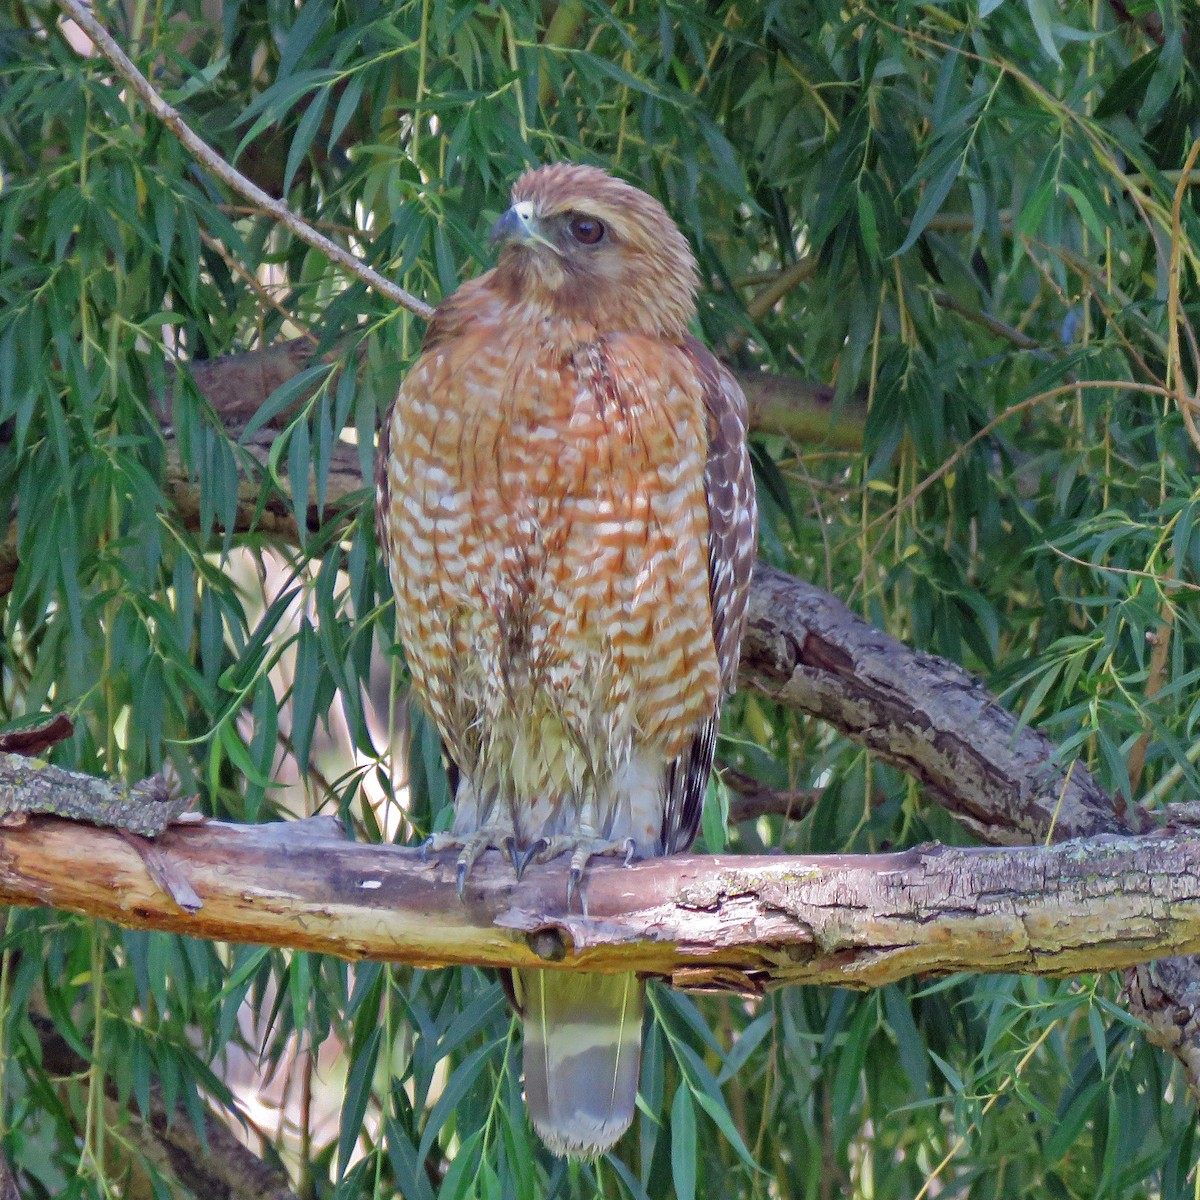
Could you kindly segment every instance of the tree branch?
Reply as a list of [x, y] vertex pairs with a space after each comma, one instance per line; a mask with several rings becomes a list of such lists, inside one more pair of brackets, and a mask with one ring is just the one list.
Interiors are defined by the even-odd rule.
[[805, 816], [816, 806], [822, 792], [819, 788], [796, 790], [777, 791], [766, 786], [752, 776], [723, 762], [718, 762], [717, 766], [721, 779], [730, 793], [728, 820], [730, 824], [737, 824], [764, 816], [782, 816], [797, 820]]
[[815, 253], [809, 253], [783, 269], [746, 304], [746, 311], [753, 320], [760, 320], [786, 295], [815, 274], [819, 266], [819, 256]]
[[[548, 50], [573, 46], [587, 12], [582, 0], [561, 0], [546, 25], [541, 44]], [[544, 107], [550, 104], [554, 98], [555, 78], [544, 63], [539, 77], [538, 106]]]
[[[150, 1085], [148, 1112], [142, 1113], [129, 1096], [125, 1108], [132, 1126], [127, 1132], [146, 1158], [155, 1163], [192, 1195], [207, 1200], [298, 1200], [282, 1171], [270, 1165], [244, 1146], [225, 1123], [205, 1109], [203, 1133], [198, 1133], [182, 1100], [169, 1107], [157, 1082]], [[33, 1011], [28, 1015], [40, 1045], [42, 1064], [51, 1076], [79, 1078], [88, 1075], [89, 1065], [63, 1038], [49, 1018]], [[106, 1096], [113, 1106], [120, 1102], [120, 1090], [115, 1075], [107, 1073], [104, 1084]], [[7, 1200], [1, 1190], [0, 1200]]]
[[637, 970], [683, 987], [757, 992], [798, 982], [874, 988], [912, 975], [960, 971], [1068, 974], [1132, 966], [1155, 956], [1200, 950], [1200, 840], [1193, 836], [1096, 838], [1045, 847], [996, 849], [925, 846], [895, 854], [805, 857], [677, 856], [634, 865], [595, 864], [588, 870], [588, 916], [566, 908], [567, 867], [555, 862], [515, 882], [511, 867], [492, 851], [474, 869], [464, 904], [456, 898], [454, 855], [422, 859], [419, 850], [347, 842], [329, 817], [261, 826], [210, 824], [172, 827], [154, 843], [172, 872], [185, 877], [203, 904], [186, 914], [160, 889], [137, 849], [116, 832], [49, 817], [34, 817], [21, 829], [0, 829], [0, 902], [17, 905], [46, 905], [141, 928], [431, 967], [463, 964], [576, 968], [600, 972]]
[[191, 805], [191, 798], [175, 795], [166, 779], [161, 774], [131, 786], [115, 781], [88, 776], [44, 764], [35, 759], [0, 750], [0, 822], [10, 823], [28, 814], [43, 813], [118, 828], [146, 837], [155, 837]]
[[1165, 35], [1161, 16], [1156, 13], [1150, 13], [1137, 17], [1133, 15], [1124, 0], [1109, 0], [1109, 5], [1119, 22], [1135, 24], [1153, 41], [1160, 47], [1164, 44]]
[[284, 202], [273, 197], [234, 169], [190, 128], [175, 109], [167, 104], [81, 0], [55, 0], [56, 5], [80, 27], [153, 115], [165, 124], [195, 159], [233, 191], [276, 220], [302, 241], [319, 251], [353, 277], [360, 280], [393, 303], [425, 319], [432, 315], [432, 307], [381, 275], [344, 248], [322, 234], [296, 215]]
[[[925, 656], [917, 656], [868, 626], [854, 624], [835, 600], [803, 587], [789, 593], [793, 618], [814, 610], [819, 618], [807, 626], [802, 619], [785, 626], [762, 604], [763, 597], [785, 588], [781, 580], [760, 572], [755, 594], [756, 615], [742, 673], [748, 684], [819, 716], [924, 781], [933, 794], [988, 840], [1011, 841], [1127, 827], [1113, 803], [1077, 763], [1066, 770], [1055, 764], [1052, 744], [1031, 731], [1016, 729], [1016, 722], [960, 670]], [[376, 273], [290, 212], [286, 206], [243, 178], [209, 148], [161, 98], [79, 0], [55, 0], [83, 28], [144, 103], [213, 174], [351, 274], [418, 315], [428, 315], [428, 307]], [[1131, 979], [1131, 1003], [1158, 1028], [1157, 1038], [1180, 1053], [1195, 1089], [1200, 1081], [1200, 1023], [1197, 1018], [1200, 971], [1194, 962], [1175, 962], [1146, 967]], [[284, 537], [297, 533], [283, 503], [271, 505], [257, 526]], [[0, 539], [0, 596], [19, 567], [10, 528]], [[181, 471], [171, 479], [181, 513], [187, 518], [196, 493]], [[351, 469], [329, 490], [333, 502], [353, 491], [354, 473]], [[248, 522], [255, 510], [249, 494], [237, 517]], [[916, 667], [910, 687], [902, 665], [910, 661]], [[755, 666], [756, 636], [765, 656]]]
[[995, 336], [1006, 340], [1020, 350], [1050, 354], [1038, 341], [1011, 325], [980, 310], [974, 309], [943, 289], [932, 289], [931, 294], [933, 301], [941, 307], [954, 312], [987, 330]]
[[[784, 435], [809, 444], [823, 444], [836, 449], [861, 450], [866, 407], [855, 400], [838, 413], [834, 409], [835, 388], [792, 376], [736, 368], [734, 372], [748, 399], [752, 429], [760, 433]], [[315, 362], [314, 346], [307, 339], [298, 338], [263, 348], [186, 364], [194, 384], [229, 428], [245, 424], [276, 389]], [[329, 357], [338, 356], [336, 348]]]
[[859, 618], [834, 596], [762, 563], [755, 571], [739, 682], [823, 720], [922, 782], [929, 792], [985, 842], [1011, 844], [1140, 831], [1141, 826], [1121, 820], [1113, 801], [1080, 762], [1060, 763], [1053, 743], [1036, 729], [1021, 725], [977, 680], [957, 664], [913, 650]]
[[[1127, 811], [1101, 788], [1079, 760], [1063, 766], [1050, 739], [1019, 722], [967, 673], [951, 662], [915, 652], [862, 621], [837, 600], [812, 586], [760, 565], [757, 569], [743, 654], [741, 682], [824, 720], [921, 781], [930, 793], [984, 840], [996, 843], [1039, 842], [1137, 831], [1145, 824], [1141, 809]], [[1129, 1009], [1147, 1024], [1150, 1039], [1179, 1058], [1194, 1097], [1200, 1102], [1200, 959], [1167, 956], [1125, 972]]]
[[[1017, 842], [1133, 829], [1138, 814], [1122, 814], [1080, 764], [1059, 764], [1050, 741], [1019, 724], [961, 670], [939, 660], [917, 654], [854, 618], [832, 598], [764, 568], [756, 578], [752, 627], [747, 640], [742, 679], [751, 687], [818, 716], [923, 781], [930, 793], [988, 841]], [[418, 315], [428, 315], [428, 306], [368, 268], [348, 251], [319, 234], [279, 202], [243, 178], [209, 148], [161, 98], [79, 0], [55, 0], [88, 34], [133, 91], [211, 173], [351, 274]], [[1197, 1018], [1200, 974], [1196, 963], [1175, 959], [1139, 969], [1130, 976], [1131, 1004], [1156, 1026], [1155, 1037], [1182, 1057], [1194, 1088], [1200, 1078], [1200, 1022]], [[1158, 907], [1151, 911], [1152, 936], [1136, 925], [1139, 914], [1120, 907], [1129, 897], [1089, 891], [1082, 878], [1072, 895], [1111, 913], [1126, 940], [1138, 944], [1138, 953], [1166, 953], [1195, 948], [1190, 916], [1176, 917], [1173, 905], [1194, 903], [1190, 896], [1154, 893]], [[759, 885], [735, 872], [755, 869], [760, 860], [743, 859], [714, 903], [726, 922], [739, 920], [736, 905], [746, 895], [754, 902], [747, 919], [763, 925], [785, 914], [798, 925], [798, 913], [786, 903], [800, 895], [822, 868], [805, 866], [799, 876], [772, 877]], [[1046, 872], [1070, 879], [1070, 856], [1057, 849], [965, 853], [1006, 855], [1009, 862], [1026, 862], [1033, 892], [1017, 889], [1019, 913], [1002, 931], [1011, 949], [1036, 921], [1039, 891], [1057, 883]], [[826, 879], [830, 889], [851, 885], [859, 868], [879, 873], [879, 862], [891, 862], [890, 874], [912, 889], [938, 867], [938, 856], [962, 851], [917, 851], [883, 860], [835, 860], [837, 876]], [[25, 828], [0, 832], [0, 855], [14, 855], [7, 866], [0, 862], [0, 876], [7, 879], [21, 839], [66, 825], [36, 817]], [[1025, 969], [1081, 970], [1093, 967], [1062, 966], [1073, 942], [1061, 951], [1037, 942]], [[0, 529], [0, 595], [18, 566], [11, 528]], [[958, 880], [972, 912], [992, 894], [973, 890], [988, 881], [962, 865]], [[593, 921], [579, 927], [586, 936], [603, 911], [604, 879], [621, 877], [614, 868], [600, 868], [593, 881]], [[295, 533], [290, 512], [269, 505], [266, 526], [284, 538]], [[91, 832], [92, 839], [124, 848], [147, 878], [155, 878], [135, 848], [114, 834]], [[840, 943], [809, 929], [805, 964]], [[194, 490], [181, 472], [171, 480], [181, 512], [187, 517]], [[642, 874], [686, 869], [691, 859], [672, 859], [638, 868]], [[895, 961], [897, 947], [867, 942], [863, 951], [884, 962]], [[1123, 861], [1130, 870], [1149, 870], [1132, 847], [1152, 844], [1143, 839], [1123, 838], [1134, 857]], [[1171, 928], [1186, 930], [1173, 941], [1158, 938], [1158, 917], [1166, 910]], [[672, 928], [668, 910], [659, 918], [643, 912], [655, 935]], [[361, 483], [347, 470], [343, 490], [330, 489], [335, 499], [348, 497]], [[1177, 862], [1173, 880], [1191, 879], [1195, 865], [1190, 858]], [[662, 894], [661, 902], [678, 915], [680, 879], [675, 878], [675, 891]], [[1085, 842], [1089, 854], [1107, 857], [1117, 842]], [[579, 949], [574, 918], [555, 917]], [[1167, 848], [1174, 854], [1180, 838], [1153, 842], [1157, 858]], [[207, 832], [171, 830], [163, 842]], [[760, 986], [786, 981], [769, 973], [779, 965], [773, 961]], [[249, 520], [254, 508], [249, 503], [239, 510], [238, 520]], [[1111, 0], [1118, 17], [1127, 18], [1126, 5]], [[694, 967], [684, 965], [670, 968], [673, 979]], [[891, 902], [898, 909], [910, 893], [900, 891]], [[910, 970], [943, 970], [936, 962]], [[804, 901], [824, 912], [819, 898]], [[884, 924], [901, 918], [889, 909]], [[921, 878], [904, 874], [916, 865]], [[713, 971], [712, 957], [700, 970]], [[1105, 963], [1139, 961], [1135, 956]]]
[[[739, 370], [736, 374], [749, 400], [751, 425], [757, 432], [782, 435], [806, 444], [820, 443], [841, 450], [861, 449], [866, 412], [856, 403], [835, 414], [832, 388], [794, 377]], [[227, 432], [235, 438], [266, 399], [279, 387], [314, 363], [313, 345], [299, 337], [280, 344], [186, 365], [197, 388], [221, 419]], [[235, 527], [297, 543], [299, 537], [290, 498], [275, 491], [264, 500], [261, 479], [241, 478]], [[333, 447], [326, 486], [326, 511], [322, 515], [312, 503], [307, 514], [306, 529], [314, 531], [351, 498], [357, 499], [363, 485], [358, 449], [340, 442]], [[175, 513], [186, 526], [199, 527], [201, 510], [199, 492], [174, 450], [173, 434], [167, 429], [167, 491]], [[10, 592], [20, 564], [14, 520], [0, 528], [0, 598]], [[277, 430], [273, 426], [261, 429], [242, 443], [242, 448], [265, 467]], [[159, 416], [167, 423], [170, 409], [164, 399], [159, 404]]]

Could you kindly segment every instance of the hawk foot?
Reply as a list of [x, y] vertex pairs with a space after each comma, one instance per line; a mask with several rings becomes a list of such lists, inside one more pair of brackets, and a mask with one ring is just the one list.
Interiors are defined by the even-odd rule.
[[569, 909], [576, 894], [578, 893], [583, 914], [587, 915], [586, 895], [581, 885], [587, 865], [593, 857], [623, 857], [625, 867], [631, 865], [636, 856], [636, 845], [632, 838], [613, 840], [583, 836], [559, 835], [548, 839], [542, 838], [532, 844], [523, 856], [518, 876], [529, 861], [543, 863], [565, 853], [571, 853], [567, 890], [567, 905]]
[[456, 887], [460, 901], [464, 899], [465, 888], [470, 871], [479, 856], [489, 849], [495, 849], [505, 853], [516, 870], [519, 877], [528, 858], [528, 852], [520, 852], [510, 827], [499, 825], [487, 825], [466, 836], [443, 832], [432, 833], [421, 845], [421, 856], [424, 861], [428, 854], [457, 849], [459, 853], [456, 864]]
[[459, 899], [463, 900], [469, 874], [479, 856], [491, 848], [506, 854], [519, 881], [531, 863], [545, 863], [565, 853], [571, 854], [567, 891], [568, 910], [578, 893], [582, 912], [587, 915], [586, 895], [581, 885], [589, 861], [594, 857], [623, 857], [626, 867], [636, 859], [636, 846], [632, 838], [613, 840], [587, 836], [565, 835], [538, 838], [526, 846], [519, 846], [510, 826], [494, 824], [485, 826], [465, 836], [446, 832], [432, 833], [420, 846], [422, 861], [431, 853], [459, 850], [456, 866], [456, 883]]

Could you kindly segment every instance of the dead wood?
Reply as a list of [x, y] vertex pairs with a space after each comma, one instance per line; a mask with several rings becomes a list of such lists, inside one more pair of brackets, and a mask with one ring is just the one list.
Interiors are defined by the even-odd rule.
[[153, 843], [168, 872], [185, 880], [201, 904], [189, 913], [165, 892], [137, 847], [116, 831], [39, 815], [21, 827], [0, 829], [0, 903], [48, 906], [143, 928], [233, 942], [250, 942], [427, 967], [467, 964], [642, 972], [685, 988], [759, 992], [800, 982], [874, 988], [910, 976], [966, 971], [1071, 974], [1133, 966], [1157, 956], [1200, 951], [1200, 837], [1101, 837], [1044, 847], [1000, 848], [923, 846], [892, 854], [823, 856], [677, 856], [633, 865], [599, 863], [588, 871], [587, 914], [566, 905], [567, 866], [557, 862], [532, 871], [517, 885], [510, 866], [493, 852], [480, 859], [463, 902], [458, 901], [453, 856], [421, 857], [419, 850], [348, 842], [329, 817], [257, 826], [210, 823], [171, 827]]

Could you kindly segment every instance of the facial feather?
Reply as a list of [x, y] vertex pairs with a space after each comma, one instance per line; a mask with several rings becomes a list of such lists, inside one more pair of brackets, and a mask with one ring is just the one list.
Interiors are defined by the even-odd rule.
[[[658, 200], [595, 167], [562, 163], [528, 170], [513, 185], [512, 200], [536, 230], [536, 236], [505, 243], [495, 273], [497, 284], [515, 300], [539, 303], [555, 312], [591, 323], [600, 332], [631, 331], [674, 340], [683, 339], [695, 310], [698, 270], [689, 245]], [[571, 223], [581, 218], [599, 223], [602, 237], [594, 244], [583, 244], [571, 234]]]

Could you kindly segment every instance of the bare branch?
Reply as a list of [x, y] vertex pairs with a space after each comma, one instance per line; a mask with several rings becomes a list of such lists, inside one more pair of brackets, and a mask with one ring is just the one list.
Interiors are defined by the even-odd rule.
[[1060, 763], [1053, 743], [1000, 706], [977, 679], [952, 662], [912, 650], [859, 618], [834, 596], [761, 563], [756, 570], [742, 660], [741, 683], [820, 718], [922, 782], [930, 793], [986, 842], [1008, 844], [1138, 830], [1118, 817], [1113, 799], [1099, 787], [1081, 762]]
[[21, 1200], [20, 1193], [6, 1158], [0, 1153], [0, 1200]]
[[[169, 1107], [157, 1082], [149, 1088], [149, 1111], [143, 1114], [130, 1095], [125, 1111], [131, 1123], [126, 1135], [136, 1142], [142, 1154], [195, 1196], [211, 1200], [296, 1200], [296, 1194], [289, 1186], [285, 1174], [247, 1149], [224, 1123], [205, 1109], [203, 1133], [198, 1132], [182, 1100]], [[43, 1066], [52, 1076], [79, 1077], [88, 1074], [89, 1064], [67, 1043], [48, 1017], [33, 1011], [28, 1015], [40, 1042]], [[111, 1106], [119, 1103], [119, 1086], [114, 1074], [105, 1075], [105, 1091]], [[0, 1189], [0, 1200], [8, 1199]]]
[[4, 532], [0, 537], [0, 597], [6, 595], [11, 589], [13, 581], [19, 568], [19, 558], [17, 550], [16, 524], [15, 520], [10, 520]]
[[[749, 626], [743, 648], [742, 682], [828, 722], [924, 783], [928, 792], [982, 838], [993, 843], [1042, 842], [1138, 830], [1145, 817], [1139, 809], [1128, 811], [1099, 787], [1081, 762], [1061, 763], [1052, 742], [1001, 707], [976, 679], [951, 662], [913, 651], [856, 617], [838, 600], [805, 583], [759, 565], [751, 598]], [[1150, 1038], [1181, 1061], [1192, 1093], [1200, 1101], [1200, 959], [1164, 958], [1126, 973], [1130, 1011], [1147, 1023]]]
[[1123, 0], [1109, 0], [1110, 6], [1118, 21], [1122, 23], [1130, 23], [1137, 26], [1153, 41], [1159, 46], [1164, 45], [1165, 35], [1161, 16], [1156, 13], [1149, 13], [1136, 18]]
[[734, 373], [748, 400], [751, 430], [758, 433], [783, 435], [806, 446], [827, 446], [835, 449], [856, 451], [862, 448], [866, 414], [865, 404], [856, 398], [849, 401], [839, 410], [834, 407], [835, 388], [791, 376], [735, 369]]
[[[262, 405], [278, 388], [316, 362], [313, 344], [301, 337], [252, 350], [204, 360], [189, 361], [184, 368], [199, 392], [220, 416], [226, 429], [232, 431], [246, 424]], [[165, 419], [166, 405], [160, 402], [160, 410]]]
[[721, 779], [731, 793], [728, 819], [731, 824], [737, 824], [764, 816], [780, 816], [799, 820], [814, 808], [821, 795], [820, 788], [779, 791], [769, 788], [747, 773], [721, 762], [718, 766]]
[[[849, 401], [840, 412], [834, 409], [835, 388], [792, 376], [749, 370], [734, 370], [749, 402], [751, 426], [756, 432], [782, 434], [805, 444], [819, 444], [846, 450], [861, 450], [866, 407], [858, 400]], [[313, 345], [306, 339], [298, 338], [263, 348], [190, 363], [186, 366], [197, 388], [231, 430], [245, 424], [275, 390], [316, 361]], [[165, 418], [166, 405], [159, 406]], [[338, 357], [335, 349], [329, 357]]]
[[786, 295], [815, 274], [819, 265], [819, 256], [813, 252], [805, 255], [781, 271], [758, 293], [746, 304], [746, 311], [753, 320], [760, 320]]
[[175, 109], [167, 104], [81, 0], [54, 0], [58, 7], [80, 26], [108, 61], [155, 117], [164, 123], [195, 159], [233, 191], [276, 220], [302, 241], [318, 250], [352, 276], [378, 292], [393, 303], [424, 319], [432, 316], [432, 308], [378, 273], [347, 250], [313, 228], [294, 213], [286, 204], [270, 195], [233, 168], [190, 128]]
[[931, 293], [933, 300], [941, 307], [954, 312], [987, 330], [994, 335], [1008, 341], [1020, 350], [1048, 353], [1038, 341], [1009, 324], [980, 310], [974, 309], [943, 289], [934, 289]]
[[1196, 957], [1171, 956], [1136, 966], [1125, 973], [1126, 998], [1129, 1010], [1146, 1024], [1148, 1040], [1174, 1055], [1182, 1065], [1193, 1099], [1200, 1104], [1200, 1006], [1197, 1001], [1198, 974]]
[[431, 967], [462, 964], [575, 968], [601, 972], [636, 970], [668, 979], [677, 986], [758, 991], [799, 982], [874, 987], [912, 975], [957, 971], [1068, 974], [1135, 965], [1156, 956], [1200, 949], [1200, 840], [1193, 836], [1104, 838], [1033, 848], [987, 849], [926, 846], [890, 855], [802, 857], [678, 856], [634, 865], [602, 864], [589, 869], [587, 916], [566, 909], [567, 866], [553, 863], [515, 882], [510, 866], [492, 851], [474, 870], [464, 904], [457, 901], [453, 856], [422, 860], [418, 850], [346, 842], [331, 818], [262, 826], [210, 824], [173, 827], [154, 843], [175, 873], [185, 877], [203, 902], [197, 913], [184, 913], [160, 890], [137, 851], [113, 831], [37, 816], [21, 828], [0, 830], [0, 901], [18, 905], [47, 905], [135, 927]]
[[[914, 651], [858, 619], [837, 599], [783, 573], [760, 566], [753, 587], [750, 625], [744, 645], [741, 683], [822, 719], [924, 782], [930, 795], [951, 810], [984, 840], [1002, 843], [1039, 842], [1104, 833], [1136, 832], [1137, 813], [1126, 817], [1080, 763], [1059, 763], [1054, 745], [1035, 730], [1024, 728], [974, 679], [956, 665]], [[1131, 1008], [1151, 1026], [1158, 1043], [1172, 1046], [1188, 1072], [1189, 1083], [1200, 1096], [1200, 963], [1192, 960], [1163, 961], [1129, 978]], [[329, 508], [349, 503], [363, 488], [356, 449], [339, 447], [327, 491]], [[297, 535], [290, 505], [283, 496], [269, 499], [255, 528], [293, 542]], [[184, 472], [176, 467], [171, 474], [173, 500], [180, 517], [195, 524], [199, 518], [198, 491]], [[239, 528], [247, 528], [261, 501], [260, 490], [247, 480], [238, 513]], [[250, 449], [264, 462], [275, 432], [266, 428], [258, 433]], [[319, 524], [315, 508], [307, 515], [310, 529]], [[0, 552], [0, 596], [6, 584]], [[160, 866], [162, 878], [176, 878]]]
[[53, 814], [73, 820], [84, 820], [150, 837], [155, 836], [191, 805], [191, 798], [174, 795], [164, 776], [159, 775], [133, 786], [69, 771], [14, 754], [0, 752], [0, 822], [12, 823], [31, 814]]
[[63, 712], [40, 718], [17, 729], [0, 734], [0, 755], [7, 754], [26, 756], [36, 756], [71, 736], [75, 729], [73, 721]]
[[[542, 39], [542, 45], [550, 50], [572, 46], [587, 13], [582, 0], [561, 0], [553, 14], [548, 21]], [[539, 108], [550, 104], [554, 98], [555, 79], [548, 67], [544, 66], [540, 73], [538, 99]]]
[[[861, 448], [865, 414], [856, 402], [838, 414], [833, 407], [834, 389], [797, 378], [743, 370], [736, 373], [749, 401], [752, 426], [760, 432], [781, 434], [806, 444], [821, 443], [846, 451]], [[300, 338], [264, 348], [187, 364], [193, 382], [234, 437], [274, 391], [313, 363], [313, 345]], [[272, 491], [264, 500], [261, 480], [241, 478], [235, 529], [276, 537], [294, 544], [299, 540], [293, 509], [288, 496]], [[325, 488], [326, 512], [319, 512], [314, 501], [307, 515], [306, 529], [313, 531], [364, 488], [357, 448], [339, 442], [333, 449]], [[188, 527], [199, 527], [201, 516], [199, 489], [179, 461], [170, 430], [167, 431], [168, 465], [165, 489], [177, 517]], [[0, 534], [0, 598], [11, 590], [20, 565], [14, 520]], [[277, 431], [268, 426], [243, 443], [243, 449], [265, 466]], [[161, 399], [158, 414], [167, 421], [168, 403]], [[316, 487], [309, 487], [308, 495], [316, 497]]]

